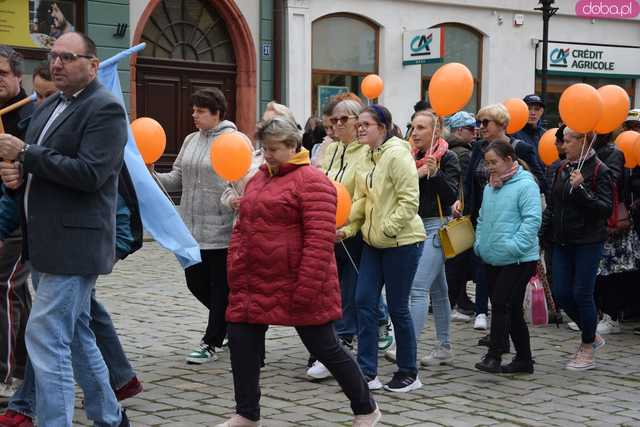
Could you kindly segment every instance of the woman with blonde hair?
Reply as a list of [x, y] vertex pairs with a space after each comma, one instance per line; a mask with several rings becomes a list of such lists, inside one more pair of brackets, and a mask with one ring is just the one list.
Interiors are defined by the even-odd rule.
[[417, 340], [427, 321], [430, 296], [433, 310], [437, 338], [438, 342], [434, 350], [421, 360], [421, 364], [427, 366], [447, 363], [454, 357], [449, 336], [451, 311], [445, 272], [445, 260], [437, 233], [451, 213], [450, 207], [457, 199], [460, 169], [457, 157], [453, 152], [448, 150], [448, 144], [441, 136], [441, 126], [437, 125], [437, 118], [433, 113], [426, 111], [417, 111], [412, 121], [412, 133], [413, 151], [419, 178], [420, 200], [418, 212], [422, 220], [427, 237], [413, 283], [410, 298], [410, 309]]
[[[356, 125], [359, 114], [364, 107], [361, 100], [345, 99], [338, 102], [333, 109], [330, 121], [333, 128], [335, 141], [329, 144], [325, 151], [321, 168], [327, 177], [336, 182], [343, 184], [349, 193], [353, 197], [357, 172], [367, 160], [369, 146], [358, 143]], [[341, 290], [342, 302], [342, 318], [335, 322], [336, 331], [343, 344], [349, 348], [353, 348], [353, 340], [357, 333], [357, 314], [355, 304], [355, 295], [356, 283], [358, 275], [357, 271], [362, 251], [362, 236], [360, 232], [354, 236], [335, 244], [335, 254]], [[315, 379], [327, 378], [331, 373], [317, 360], [307, 372], [308, 376]]]

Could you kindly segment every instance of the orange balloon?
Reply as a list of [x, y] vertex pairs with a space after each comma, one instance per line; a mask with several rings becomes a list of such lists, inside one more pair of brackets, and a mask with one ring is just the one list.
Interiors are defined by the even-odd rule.
[[509, 123], [505, 133], [512, 134], [517, 132], [523, 128], [526, 124], [528, 120], [529, 110], [527, 105], [522, 99], [516, 98], [512, 98], [507, 100], [502, 103], [505, 107], [509, 113], [510, 117]]
[[225, 133], [215, 139], [211, 145], [210, 156], [212, 166], [214, 170], [219, 176], [228, 181], [236, 181], [243, 177], [249, 170], [252, 160], [252, 152], [244, 137], [239, 133], [234, 132], [230, 133]]
[[635, 141], [635, 155], [638, 162], [640, 165], [640, 135]]
[[630, 106], [629, 96], [625, 90], [619, 86], [615, 85], [607, 85], [601, 87], [597, 90], [603, 102], [603, 111], [602, 116], [596, 125], [594, 131], [599, 134], [605, 134], [611, 132], [620, 126], [624, 121], [628, 113]]
[[384, 86], [383, 80], [376, 74], [369, 74], [362, 80], [361, 85], [361, 91], [364, 96], [371, 100], [379, 97], [383, 90]]
[[428, 89], [429, 101], [433, 109], [438, 115], [443, 116], [450, 115], [462, 109], [469, 101], [473, 93], [474, 84], [472, 75], [468, 68], [464, 65], [459, 63], [449, 63], [438, 68], [430, 80]]
[[593, 130], [602, 116], [603, 110], [603, 102], [597, 90], [588, 84], [578, 83], [566, 88], [559, 99], [559, 110], [562, 121], [571, 129], [575, 131], [585, 133]]
[[147, 117], [142, 117], [135, 120], [131, 123], [131, 128], [135, 141], [137, 147], [146, 165], [154, 164], [164, 153], [166, 146], [166, 135], [164, 130], [160, 124], [154, 119]]
[[558, 129], [559, 128], [553, 128], [546, 131], [542, 136], [539, 141], [538, 146], [538, 153], [540, 157], [544, 164], [548, 166], [559, 159], [559, 153], [557, 147], [555, 143], [556, 138], [555, 135]]
[[336, 222], [336, 227], [340, 227], [346, 224], [348, 220], [350, 214], [352, 202], [351, 197], [348, 191], [344, 185], [340, 183], [334, 181], [333, 183], [336, 189], [337, 195]]
[[617, 136], [615, 142], [616, 146], [624, 153], [625, 161], [625, 168], [633, 168], [637, 166], [640, 159], [637, 156], [638, 149], [636, 144], [640, 143], [640, 133], [633, 131], [626, 131]]

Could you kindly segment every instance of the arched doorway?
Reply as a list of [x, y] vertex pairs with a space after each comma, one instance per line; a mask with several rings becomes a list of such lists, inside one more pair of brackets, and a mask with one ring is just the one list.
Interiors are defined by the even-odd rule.
[[132, 114], [136, 117], [146, 116], [154, 118], [162, 124], [167, 134], [167, 149], [159, 164], [166, 167], [172, 163], [179, 150], [184, 137], [195, 129], [191, 117], [190, 95], [199, 88], [214, 86], [220, 88], [225, 94], [229, 105], [227, 118], [236, 122], [240, 130], [251, 133], [255, 124], [256, 104], [256, 61], [253, 40], [247, 23], [233, 0], [151, 0], [139, 20], [134, 37], [133, 43], [145, 42], [147, 46], [142, 52], [131, 60], [132, 94], [131, 104]]

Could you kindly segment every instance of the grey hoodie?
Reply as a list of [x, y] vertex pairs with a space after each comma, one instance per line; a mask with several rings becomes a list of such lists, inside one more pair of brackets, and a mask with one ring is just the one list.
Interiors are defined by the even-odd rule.
[[238, 130], [232, 122], [224, 120], [215, 129], [195, 132], [186, 136], [182, 146], [170, 172], [157, 175], [160, 182], [169, 192], [182, 191], [181, 203], [179, 209], [183, 220], [202, 250], [227, 248], [231, 234], [234, 216], [233, 211], [221, 203], [220, 198], [227, 186], [225, 181], [215, 173], [211, 166], [210, 155], [211, 144], [214, 139], [223, 133], [232, 132]]

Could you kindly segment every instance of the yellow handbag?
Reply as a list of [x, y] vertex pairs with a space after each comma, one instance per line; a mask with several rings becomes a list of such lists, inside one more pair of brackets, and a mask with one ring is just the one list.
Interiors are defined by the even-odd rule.
[[[438, 231], [438, 235], [443, 253], [446, 259], [453, 258], [473, 247], [475, 236], [474, 228], [469, 216], [464, 216], [453, 219], [447, 223], [443, 213], [439, 196], [436, 195], [440, 218], [442, 222], [442, 226]], [[462, 188], [460, 192], [462, 205], [461, 210], [463, 210], [463, 195]]]

